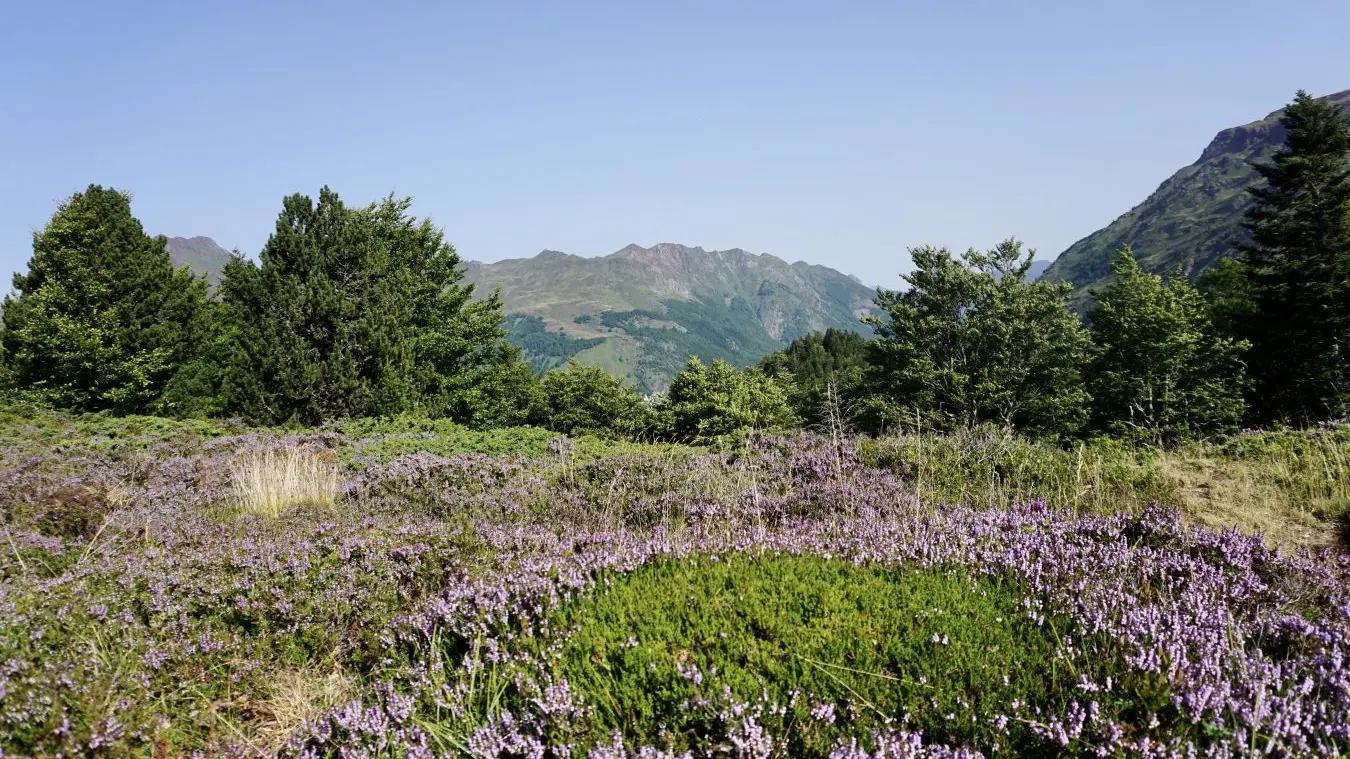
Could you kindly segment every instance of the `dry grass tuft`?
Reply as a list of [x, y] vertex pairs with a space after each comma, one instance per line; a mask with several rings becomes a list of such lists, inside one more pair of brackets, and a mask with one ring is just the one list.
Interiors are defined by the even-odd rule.
[[243, 452], [231, 466], [231, 482], [237, 504], [246, 512], [267, 517], [275, 517], [287, 508], [300, 505], [330, 507], [335, 503], [338, 487], [338, 467], [331, 453], [299, 448], [283, 448]]
[[273, 756], [305, 722], [319, 718], [329, 709], [344, 705], [356, 697], [356, 686], [352, 679], [340, 671], [325, 673], [294, 669], [285, 669], [280, 671], [273, 681], [265, 699], [256, 705], [257, 721], [250, 725], [251, 742], [264, 755]]

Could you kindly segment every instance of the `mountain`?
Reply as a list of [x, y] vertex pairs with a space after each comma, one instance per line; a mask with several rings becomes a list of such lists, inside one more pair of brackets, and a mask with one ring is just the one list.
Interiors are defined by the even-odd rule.
[[178, 267], [187, 266], [198, 274], [204, 274], [213, 287], [220, 282], [226, 263], [230, 260], [232, 253], [219, 246], [212, 238], [199, 236], [190, 238], [176, 237], [167, 238], [166, 248], [174, 265]]
[[[1285, 131], [1278, 122], [1282, 109], [1252, 123], [1223, 130], [1209, 144], [1196, 162], [1176, 172], [1143, 202], [1102, 229], [1075, 243], [1060, 255], [1043, 276], [1048, 282], [1069, 281], [1075, 285], [1073, 303], [1080, 310], [1091, 301], [1087, 290], [1102, 285], [1110, 276], [1111, 255], [1128, 243], [1144, 268], [1152, 273], [1164, 273], [1176, 266], [1193, 278], [1223, 258], [1235, 254], [1234, 243], [1244, 233], [1239, 224], [1252, 199], [1245, 189], [1260, 179], [1249, 163], [1268, 161], [1285, 139]], [[1323, 98], [1343, 106], [1350, 106], [1350, 89]]]
[[[1039, 279], [1050, 266], [1051, 262], [1039, 259], [1033, 259], [1024, 277], [1024, 281], [1033, 282]], [[1001, 281], [1001, 274], [997, 272], [992, 272], [995, 281]]]
[[505, 260], [493, 263], [467, 262], [467, 277], [483, 295], [500, 286], [512, 342], [520, 346], [537, 371], [559, 365], [572, 357], [631, 379], [645, 392], [662, 392], [691, 354], [708, 361], [720, 358], [744, 367], [806, 333], [834, 327], [870, 332], [857, 318], [870, 311], [875, 291], [851, 277], [824, 266], [787, 262], [766, 254], [755, 255], [739, 249], [714, 251], [674, 244], [661, 244], [646, 248], [632, 244], [608, 256], [587, 258], [547, 249], [533, 258]]

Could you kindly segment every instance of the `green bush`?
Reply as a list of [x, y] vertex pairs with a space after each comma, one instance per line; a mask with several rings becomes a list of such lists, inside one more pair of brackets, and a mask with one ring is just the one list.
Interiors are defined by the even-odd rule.
[[549, 371], [542, 379], [542, 404], [536, 415], [540, 423], [555, 431], [571, 435], [582, 434], [632, 438], [646, 433], [652, 426], [654, 415], [638, 393], [619, 378], [598, 367], [581, 365], [569, 359], [566, 368]]
[[667, 432], [673, 439], [686, 442], [707, 441], [730, 436], [738, 436], [752, 430], [772, 430], [793, 426], [797, 421], [788, 403], [790, 382], [775, 380], [758, 369], [737, 370], [721, 359], [706, 367], [697, 357], [689, 359], [684, 370], [672, 380], [667, 398], [658, 409]]
[[926, 739], [962, 744], [981, 738], [1002, 744], [987, 720], [971, 720], [976, 714], [1009, 713], [1013, 699], [1045, 704], [1047, 696], [1067, 691], [1073, 681], [1067, 668], [1054, 666], [1055, 638], [1049, 627], [1030, 625], [1019, 612], [1020, 588], [953, 570], [864, 567], [819, 557], [733, 555], [653, 564], [610, 579], [604, 592], [562, 608], [555, 629], [575, 629], [563, 649], [559, 673], [596, 709], [589, 726], [594, 739], [605, 740], [615, 729], [634, 740], [665, 742], [676, 752], [688, 747], [687, 731], [700, 730], [707, 717], [686, 705], [692, 699], [719, 699], [724, 683], [741, 702], [755, 702], [763, 696], [789, 709], [780, 719], [814, 727], [799, 732], [793, 756], [824, 756], [845, 733], [820, 716], [834, 712], [842, 723], [851, 706], [863, 727], [908, 715], [907, 729], [921, 729]]

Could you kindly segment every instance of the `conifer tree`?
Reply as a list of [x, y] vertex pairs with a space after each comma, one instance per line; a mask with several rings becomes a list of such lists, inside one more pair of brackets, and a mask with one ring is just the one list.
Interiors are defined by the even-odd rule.
[[857, 332], [830, 328], [823, 333], [810, 333], [793, 341], [788, 347], [765, 356], [759, 366], [769, 377], [789, 379], [793, 390], [790, 400], [794, 412], [805, 423], [812, 426], [826, 425], [825, 410], [832, 403], [834, 412], [840, 412], [846, 396], [857, 391], [866, 367], [867, 357], [867, 339]]
[[46, 227], [34, 235], [33, 250], [27, 273], [13, 277], [15, 294], [4, 299], [4, 359], [12, 383], [58, 406], [85, 411], [145, 412], [169, 380], [199, 349], [207, 302], [205, 281], [173, 267], [164, 237], [149, 237], [132, 213], [128, 193], [92, 184], [62, 203]]
[[1111, 266], [1116, 278], [1095, 295], [1099, 304], [1090, 317], [1095, 346], [1086, 372], [1093, 403], [1094, 428], [1122, 437], [1157, 445], [1173, 445], [1181, 441], [1236, 430], [1243, 416], [1245, 375], [1242, 356], [1247, 344], [1221, 335], [1211, 321], [1202, 294], [1177, 271], [1167, 279], [1142, 271], [1128, 246], [1120, 251]]
[[1305, 424], [1350, 414], [1350, 124], [1337, 106], [1300, 90], [1279, 121], [1287, 132], [1285, 143], [1269, 163], [1255, 167], [1265, 182], [1249, 190], [1256, 200], [1243, 221], [1251, 240], [1238, 248], [1253, 303], [1241, 327], [1252, 343], [1248, 362], [1257, 387], [1252, 400], [1259, 420]]
[[519, 358], [502, 340], [500, 300], [496, 295], [474, 300], [472, 284], [464, 284], [459, 256], [430, 221], [408, 216], [411, 200], [390, 198], [363, 208], [347, 208], [336, 194], [325, 186], [316, 202], [298, 193], [285, 199], [275, 230], [255, 263], [239, 259], [228, 265], [220, 290], [228, 320], [220, 350], [222, 391], [228, 407], [256, 421], [314, 423], [335, 418], [412, 413], [445, 416], [482, 426], [502, 418], [502, 405], [517, 405], [501, 394], [513, 392], [510, 368]]

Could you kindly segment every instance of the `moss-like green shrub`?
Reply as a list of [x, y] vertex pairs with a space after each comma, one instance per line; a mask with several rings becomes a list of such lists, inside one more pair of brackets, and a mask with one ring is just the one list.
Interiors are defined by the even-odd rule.
[[787, 708], [778, 719], [810, 728], [795, 731], [793, 755], [824, 756], [837, 738], [860, 734], [858, 724], [880, 726], [889, 718], [933, 740], [959, 744], [993, 737], [987, 714], [1010, 713], [1013, 699], [1037, 703], [1073, 682], [1067, 667], [1054, 665], [1055, 638], [1050, 628], [1029, 622], [1019, 608], [1022, 595], [1016, 587], [951, 570], [866, 567], [820, 557], [734, 555], [654, 564], [611, 579], [606, 590], [565, 607], [558, 615], [561, 629], [574, 629], [563, 650], [560, 673], [594, 710], [591, 725], [595, 739], [605, 739], [617, 729], [632, 740], [683, 750], [708, 717], [690, 703], [722, 697], [724, 684], [741, 703], [769, 700]]

